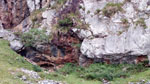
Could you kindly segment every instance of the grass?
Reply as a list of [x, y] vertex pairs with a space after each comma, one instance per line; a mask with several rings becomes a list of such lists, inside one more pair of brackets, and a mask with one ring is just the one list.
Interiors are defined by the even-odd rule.
[[104, 13], [102, 14], [108, 17], [110, 17], [119, 11], [123, 11], [122, 6], [124, 4], [120, 3], [108, 3], [104, 8], [102, 11]]
[[72, 73], [77, 75], [78, 77], [82, 79], [82, 78], [86, 80], [93, 80], [102, 81], [104, 79], [111, 81], [117, 78], [126, 78], [133, 74], [135, 74], [139, 72], [146, 71], [144, 70], [148, 69], [141, 64], [136, 65], [132, 64], [134, 65], [130, 64], [131, 65], [127, 64], [114, 65], [108, 64], [110, 65], [106, 64], [96, 63], [97, 64], [92, 64], [88, 67], [85, 68], [77, 66], [74, 64], [66, 64], [63, 68], [59, 69], [57, 73], [64, 75], [68, 75], [72, 74]]
[[136, 21], [136, 25], [139, 25], [145, 28], [147, 28], [146, 24], [144, 20], [144, 18], [141, 18]]
[[149, 80], [150, 82], [150, 70], [142, 65], [143, 64], [135, 65], [130, 65], [126, 64], [116, 65], [98, 64], [93, 64], [88, 67], [83, 68], [78, 66], [74, 64], [69, 64], [71, 63], [67, 64], [62, 68], [60, 69], [55, 72], [48, 74], [50, 75], [45, 75], [42, 73], [39, 75], [43, 78], [55, 80], [60, 81], [64, 81], [68, 83], [69, 84], [102, 84], [100, 77], [101, 78], [105, 78], [103, 79], [111, 78], [107, 80], [111, 80], [111, 84], [128, 84], [128, 82], [137, 82], [143, 80], [143, 79], [147, 81]]
[[97, 80], [88, 80], [78, 77], [76, 73], [73, 73], [66, 75], [59, 74], [55, 72], [52, 73], [48, 75], [44, 75], [42, 72], [40, 75], [42, 78], [49, 79], [53, 80], [66, 82], [68, 84], [102, 84], [102, 82]]
[[8, 42], [0, 39], [0, 84], [24, 84], [20, 79], [16, 78], [14, 78], [14, 77], [11, 73], [11, 71], [13, 71], [17, 69], [18, 68], [22, 68], [20, 67], [25, 68], [32, 70], [32, 65], [30, 64], [26, 61], [20, 56], [10, 49], [8, 45]]
[[150, 81], [150, 70], [149, 69], [143, 72], [138, 73], [133, 75], [128, 78], [125, 79], [121, 78], [116, 79], [113, 81], [110, 82], [113, 84], [121, 84], [119, 83], [124, 84], [128, 84], [128, 82], [138, 82], [142, 80], [149, 81]]

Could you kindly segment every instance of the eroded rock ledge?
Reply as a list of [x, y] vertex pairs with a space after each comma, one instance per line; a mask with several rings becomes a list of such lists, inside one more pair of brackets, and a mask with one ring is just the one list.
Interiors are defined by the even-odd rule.
[[[144, 1], [142, 0], [67, 0], [62, 4], [58, 4], [57, 1], [51, 0], [32, 0], [22, 1], [16, 0], [18, 1], [3, 0], [0, 4], [0, 18], [2, 25], [5, 29], [14, 27], [15, 30], [21, 29], [21, 33], [23, 33], [30, 30], [31, 28], [44, 29], [46, 30], [46, 34], [51, 35], [54, 37], [49, 44], [40, 45], [34, 48], [26, 48], [21, 52], [26, 57], [35, 62], [41, 66], [45, 67], [54, 66], [55, 64], [59, 64], [69, 62], [76, 62], [85, 63], [89, 59], [93, 59], [89, 62], [98, 62], [119, 63], [133, 63], [136, 59], [141, 57], [145, 58], [149, 57], [150, 53], [150, 23], [149, 25], [150, 17], [150, 9], [149, 0]], [[73, 25], [76, 25], [68, 28], [70, 29], [66, 33], [62, 33], [60, 28], [55, 27], [58, 26], [59, 20], [65, 20], [64, 16], [72, 17]], [[80, 49], [74, 46], [74, 44], [82, 44]], [[81, 24], [80, 26], [76, 26], [77, 24]], [[20, 41], [20, 39], [16, 39], [14, 40]]]

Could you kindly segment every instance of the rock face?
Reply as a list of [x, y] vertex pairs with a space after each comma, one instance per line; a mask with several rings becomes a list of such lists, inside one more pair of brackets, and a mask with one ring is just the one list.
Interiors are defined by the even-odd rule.
[[30, 12], [34, 12], [32, 11], [43, 8], [47, 6], [50, 6], [50, 0], [26, 0], [29, 8]]
[[[98, 58], [106, 60], [111, 60], [111, 63], [118, 62], [120, 63], [125, 62], [133, 61], [136, 57], [137, 56], [142, 56], [149, 55], [150, 46], [150, 37], [149, 39], [150, 33], [149, 24], [147, 24], [150, 17], [149, 18], [150, 12], [149, 11], [150, 6], [147, 4], [149, 0], [144, 1], [140, 0], [131, 0], [131, 2], [130, 2], [123, 0], [112, 0], [108, 1], [104, 0], [99, 1], [95, 0], [83, 0], [83, 7], [85, 7], [85, 12], [82, 12], [84, 10], [81, 10], [81, 14], [85, 18], [85, 22], [89, 24], [90, 29], [89, 29], [92, 33], [91, 37], [85, 38], [82, 44], [81, 48], [81, 52], [89, 58], [98, 59]], [[120, 9], [122, 8], [124, 12], [120, 11], [115, 12], [112, 16], [108, 17], [104, 14], [104, 11], [108, 11], [106, 10], [106, 6], [107, 8], [109, 3], [118, 4], [122, 4], [121, 8]], [[126, 23], [122, 20], [126, 20], [127, 21]], [[88, 14], [87, 11], [91, 11]], [[100, 11], [98, 13], [98, 10], [102, 10]]]
[[9, 41], [10, 42], [10, 46], [13, 50], [17, 51], [21, 49], [23, 46], [23, 45], [15, 35], [10, 31], [5, 30], [2, 25], [2, 23], [0, 23], [0, 38], [2, 38]]
[[16, 26], [23, 20], [28, 16], [30, 15], [29, 8], [28, 8], [26, 0], [1, 0], [0, 3], [0, 19], [2, 22], [3, 27], [7, 29], [9, 28], [9, 29]]
[[70, 63], [76, 63], [78, 62], [78, 58], [80, 54], [80, 52], [78, 46], [74, 44], [79, 44], [80, 42], [80, 41], [77, 36], [76, 34], [71, 31], [70, 31], [66, 33], [65, 34], [61, 33], [56, 34], [55, 36], [49, 44], [42, 45], [38, 45], [34, 48], [26, 48], [24, 51], [20, 52], [22, 55], [29, 59], [33, 62], [37, 63], [40, 66], [46, 68], [55, 67], [56, 64], [61, 65], [59, 64]]
[[[0, 3], [0, 20], [2, 24], [5, 29], [14, 27], [14, 30], [21, 30], [21, 32], [25, 32], [32, 28], [32, 27], [42, 29], [46, 29], [48, 35], [52, 35], [51, 44], [37, 45], [36, 49], [27, 50], [26, 57], [37, 63], [42, 66], [49, 63], [53, 63], [60, 64], [66, 62], [77, 62], [78, 56], [80, 56], [79, 50], [72, 45], [76, 44], [82, 44], [80, 50], [83, 57], [79, 57], [83, 64], [88, 58], [93, 59], [97, 62], [106, 61], [109, 63], [121, 63], [125, 62], [132, 63], [136, 60], [137, 57], [142, 56], [148, 56], [150, 61], [150, 22], [149, 24], [150, 18], [150, 0], [67, 0], [62, 4], [56, 2], [58, 1], [50, 0], [2, 0]], [[64, 19], [64, 15], [71, 15], [69, 16], [77, 25], [76, 18], [78, 21], [78, 23], [83, 23], [88, 25], [88, 28], [70, 28], [70, 30], [65, 33], [59, 32], [62, 30], [56, 28], [59, 19]], [[18, 40], [14, 34], [10, 34], [10, 32], [2, 29], [0, 29], [0, 37], [9, 40], [12, 48], [17, 51], [23, 46]], [[57, 57], [59, 53], [60, 58], [51, 61], [51, 57]], [[62, 5], [62, 7], [59, 6]], [[26, 17], [29, 16], [31, 17]]]

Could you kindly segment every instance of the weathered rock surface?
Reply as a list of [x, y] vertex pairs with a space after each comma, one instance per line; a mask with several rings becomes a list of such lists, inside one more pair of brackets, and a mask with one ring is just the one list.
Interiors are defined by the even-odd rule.
[[23, 68], [19, 69], [22, 70], [20, 71], [26, 74], [30, 77], [34, 79], [40, 79], [41, 78], [38, 74], [37, 72], [31, 71]]
[[36, 63], [40, 66], [46, 68], [55, 67], [56, 64], [73, 63], [74, 63], [78, 62], [78, 58], [80, 54], [80, 53], [79, 49], [77, 45], [80, 44], [80, 41], [78, 37], [74, 32], [70, 30], [69, 32], [65, 33], [56, 33], [55, 38], [52, 39], [51, 43], [43, 45], [38, 45], [34, 48], [27, 48], [19, 53], [21, 53], [21, 54], [32, 61]]
[[26, 18], [26, 17], [30, 15], [30, 14], [27, 4], [26, 0], [1, 0], [0, 3], [0, 19], [2, 23], [2, 24], [4, 27], [4, 28], [8, 29], [9, 27], [9, 29], [18, 25], [19, 23], [20, 25], [20, 22]]
[[21, 49], [23, 46], [23, 45], [20, 41], [13, 33], [13, 32], [5, 30], [4, 28], [3, 30], [3, 27], [0, 22], [0, 38], [2, 38], [9, 41], [10, 42], [10, 46], [13, 50], [17, 51]]
[[[72, 57], [71, 61], [74, 60], [72, 53], [73, 53], [77, 50], [72, 46], [74, 43], [78, 44], [83, 40], [80, 50], [82, 54], [88, 58], [95, 59], [93, 60], [99, 61], [99, 59], [110, 60], [113, 62], [120, 62], [118, 63], [126, 62], [131, 63], [139, 56], [145, 56], [150, 55], [150, 38], [149, 40], [150, 32], [150, 28], [149, 30], [150, 22], [149, 24], [150, 18], [150, 7], [149, 0], [120, 0], [70, 0], [66, 1], [63, 6], [58, 9], [56, 9], [49, 6], [58, 3], [53, 0], [26, 0], [22, 1], [18, 0], [17, 1], [3, 0], [0, 4], [0, 19], [4, 28], [10, 28], [15, 27], [14, 30], [21, 30], [21, 32], [27, 31], [31, 28], [36, 26], [36, 28], [42, 29], [46, 29], [48, 35], [53, 35], [55, 38], [52, 39], [52, 44], [37, 45], [37, 47], [32, 51], [37, 52], [37, 57], [41, 57], [37, 60], [33, 60], [36, 61], [42, 60], [46, 57], [49, 57], [45, 59], [49, 59], [50, 54], [55, 57], [57, 52], [53, 52], [58, 50], [61, 56], [69, 55], [67, 57]], [[78, 18], [81, 22], [85, 22], [90, 27], [85, 29], [73, 28], [70, 29], [76, 34], [76, 38], [71, 34], [63, 34], [52, 28], [57, 24], [57, 20], [62, 19], [64, 15], [68, 15], [66, 14], [71, 13], [79, 14]], [[16, 38], [13, 34], [8, 33], [8, 31], [2, 29], [0, 34], [0, 38], [1, 37], [10, 41], [11, 47], [15, 50], [19, 50], [22, 46], [20, 42]], [[112, 15], [109, 13], [111, 16], [104, 14], [104, 9], [107, 7], [109, 3], [116, 5], [116, 3], [120, 5], [120, 10], [115, 11]], [[37, 15], [33, 22], [30, 17], [26, 18], [32, 12], [36, 10], [38, 10], [35, 14], [39, 12], [41, 16]], [[33, 53], [27, 52], [31, 55], [26, 56], [36, 58], [36, 55], [32, 56]], [[132, 62], [128, 62], [129, 59], [133, 59]], [[56, 64], [56, 59], [52, 62]], [[46, 63], [51, 62], [46, 60], [45, 64]], [[45, 8], [44, 10], [40, 10], [39, 9]], [[44, 57], [41, 53], [45, 54]], [[63, 60], [65, 59], [60, 58], [59, 59]], [[82, 61], [86, 61], [83, 58]], [[40, 21], [37, 19], [40, 18]], [[22, 9], [20, 8], [22, 5]], [[77, 53], [80, 54], [80, 52]]]
[[[25, 74], [21, 76], [19, 76], [22, 81], [24, 81], [25, 84], [67, 84], [59, 81], [50, 80], [44, 79], [42, 79], [42, 81], [40, 76], [37, 72], [30, 70], [26, 70], [28, 69], [20, 68], [22, 69], [18, 69], [17, 71], [22, 72]], [[33, 81], [34, 80], [36, 81]]]
[[44, 81], [39, 81], [38, 84], [66, 84], [64, 83], [63, 83], [51, 80], [42, 80]]
[[[82, 14], [85, 19], [85, 22], [89, 24], [90, 31], [91, 31], [93, 35], [90, 36], [92, 37], [87, 38], [86, 37], [82, 43], [81, 50], [82, 54], [87, 55], [88, 58], [94, 58], [98, 59], [99, 58], [112, 60], [120, 62], [130, 61], [125, 57], [131, 58], [129, 57], [133, 58], [137, 56], [145, 55], [149, 55], [150, 46], [149, 48], [150, 41], [149, 43], [150, 40], [149, 35], [150, 37], [149, 28], [148, 30], [149, 25], [148, 23], [150, 16], [149, 18], [150, 13], [147, 11], [150, 11], [149, 8], [150, 6], [148, 5], [147, 4], [148, 0], [144, 1], [140, 0], [130, 0], [132, 1], [130, 2], [123, 0], [112, 0], [108, 1], [104, 0], [99, 1], [95, 0], [83, 0], [83, 4], [80, 4], [85, 8], [85, 12], [82, 12], [83, 10], [81, 9], [81, 16]], [[106, 17], [106, 16], [101, 13], [103, 13], [102, 10], [99, 14], [95, 14], [95, 12], [97, 9], [101, 10], [105, 7], [107, 3], [111, 3], [123, 3], [122, 7], [125, 12], [126, 13], [122, 12], [119, 11], [112, 16], [110, 17]], [[145, 27], [144, 27], [136, 22], [141, 18], [143, 18], [143, 25], [146, 24]], [[128, 24], [123, 24], [122, 19], [126, 19], [128, 22]], [[87, 13], [87, 11], [90, 11], [90, 13]], [[127, 25], [129, 26], [124, 26]]]
[[57, 15], [56, 10], [52, 9], [51, 9], [44, 11], [42, 14], [43, 19], [42, 24], [40, 27], [41, 29], [46, 28], [47, 34], [50, 34], [52, 29], [53, 21], [53, 20], [56, 16]]
[[49, 1], [51, 0], [27, 0], [27, 4], [29, 8], [30, 12], [34, 12], [33, 11], [38, 9], [45, 8], [47, 5], [49, 7], [51, 2]]

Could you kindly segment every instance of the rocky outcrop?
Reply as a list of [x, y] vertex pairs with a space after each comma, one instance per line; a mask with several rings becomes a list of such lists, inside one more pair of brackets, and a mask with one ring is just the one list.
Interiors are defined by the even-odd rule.
[[14, 27], [18, 25], [19, 23], [20, 25], [20, 22], [30, 15], [29, 8], [28, 8], [26, 0], [1, 0], [0, 3], [0, 19], [2, 22], [3, 27], [7, 29], [13, 28]]
[[63, 33], [59, 32], [55, 34], [54, 38], [52, 39], [50, 43], [40, 45], [36, 45], [36, 47], [30, 47], [26, 48], [20, 52], [19, 53], [23, 56], [24, 56], [29, 59], [29, 61], [33, 62], [42, 67], [46, 68], [55, 67], [56, 64], [60, 65], [66, 63], [77, 63], [79, 58], [80, 53], [81, 54], [79, 50], [80, 40], [76, 34], [70, 30], [70, 31], [66, 32], [68, 33]]
[[20, 39], [16, 37], [13, 33], [13, 32], [5, 30], [0, 22], [0, 38], [2, 38], [9, 41], [10, 42], [10, 46], [13, 50], [18, 51], [23, 47], [23, 45], [20, 41]]
[[30, 12], [33, 12], [35, 10], [42, 9], [40, 8], [50, 7], [50, 2], [51, 4], [50, 0], [27, 0], [27, 2]]
[[[117, 62], [119, 63], [126, 62], [130, 63], [131, 61], [133, 62], [136, 57], [141, 56], [149, 55], [150, 46], [149, 48], [150, 41], [149, 24], [147, 24], [150, 17], [149, 18], [150, 12], [150, 7], [148, 4], [149, 0], [144, 1], [140, 0], [133, 0], [129, 1], [125, 0], [115, 0], [109, 1], [103, 0], [99, 1], [95, 0], [83, 0], [82, 4], [84, 9], [85, 7], [85, 11], [81, 9], [81, 15], [85, 18], [85, 22], [89, 24], [89, 29], [92, 33], [92, 35], [84, 39], [82, 43], [81, 50], [82, 54], [86, 55], [89, 58], [98, 59], [98, 58], [111, 61], [111, 63]], [[108, 17], [105, 13], [107, 11], [107, 7], [111, 7], [112, 5], [109, 4], [113, 4], [113, 6], [114, 6], [118, 4], [122, 6], [119, 8], [123, 11], [111, 12], [115, 14], [109, 14], [112, 16]]]
[[[69, 62], [76, 62], [81, 59], [81, 65], [89, 59], [93, 59], [95, 62], [99, 62], [106, 61], [109, 63], [125, 63], [123, 62], [133, 63], [137, 57], [142, 56], [148, 56], [150, 60], [150, 29], [150, 1], [148, 0], [89, 0], [66, 0], [62, 6], [62, 7], [55, 8], [55, 5], [61, 5], [56, 2], [58, 1], [50, 0], [15, 0], [17, 1], [11, 0], [2, 0], [0, 3], [0, 20], [2, 23], [2, 25], [5, 29], [14, 27], [12, 31], [21, 31], [21, 33], [25, 32], [32, 28], [32, 27], [46, 30], [47, 35], [51, 35], [53, 37], [50, 44], [46, 44], [38, 45], [34, 48], [26, 49], [24, 50], [26, 51], [24, 56], [35, 62], [41, 66], [51, 66], [51, 64], [59, 64]], [[83, 23], [87, 25], [86, 28], [82, 28], [75, 26], [71, 27], [67, 33], [62, 33], [60, 29], [56, 28], [57, 24], [59, 20], [63, 20], [66, 15], [69, 15], [73, 21], [74, 25], [76, 25], [78, 20], [79, 25]], [[0, 34], [0, 38], [1, 37], [10, 41], [11, 48], [17, 51], [22, 48], [23, 45], [19, 41], [17, 37], [13, 34], [7, 33], [10, 32], [2, 29]], [[80, 43], [82, 44], [80, 50], [75, 46], [79, 45]]]

